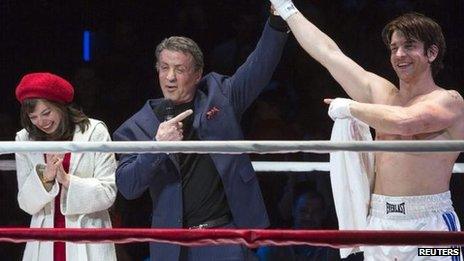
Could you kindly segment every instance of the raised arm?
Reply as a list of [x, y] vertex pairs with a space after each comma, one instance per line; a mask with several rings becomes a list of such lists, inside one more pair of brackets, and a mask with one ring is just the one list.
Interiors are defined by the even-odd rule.
[[360, 102], [377, 103], [383, 101], [385, 95], [395, 89], [394, 85], [385, 79], [364, 69], [344, 54], [333, 40], [304, 17], [294, 6], [291, 0], [270, 0], [281, 16], [286, 20], [292, 32], [299, 43], [307, 53], [324, 66], [352, 99]]
[[249, 55], [247, 59], [237, 70], [232, 76], [226, 79], [223, 85], [226, 93], [238, 114], [243, 113], [248, 107], [258, 96], [265, 87], [270, 81], [275, 69], [280, 61], [281, 56], [287, 37], [287, 33], [276, 29], [271, 23], [271, 19], [277, 19], [271, 16], [269, 20], [266, 24], [260, 39], [257, 44], [255, 50]]

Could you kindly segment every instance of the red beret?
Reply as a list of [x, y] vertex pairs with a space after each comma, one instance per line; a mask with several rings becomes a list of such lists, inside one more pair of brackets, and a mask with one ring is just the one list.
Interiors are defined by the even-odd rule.
[[44, 72], [38, 73], [32, 73], [24, 75], [21, 80], [17, 87], [15, 92], [17, 100], [21, 103], [26, 99], [31, 98], [40, 98], [52, 101], [63, 103], [69, 103], [73, 100], [74, 90], [73, 86], [66, 80], [56, 75], [50, 73]]

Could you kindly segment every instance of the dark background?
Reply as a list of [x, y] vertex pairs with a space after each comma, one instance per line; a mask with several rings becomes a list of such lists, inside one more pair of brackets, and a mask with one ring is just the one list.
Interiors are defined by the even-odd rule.
[[[0, 140], [14, 140], [15, 132], [19, 130], [19, 105], [14, 98], [14, 88], [23, 74], [39, 71], [50, 71], [69, 79], [75, 87], [76, 101], [88, 116], [106, 121], [111, 133], [126, 119], [142, 106], [146, 99], [161, 96], [154, 67], [154, 49], [161, 40], [172, 35], [184, 35], [193, 38], [201, 47], [205, 56], [205, 73], [212, 71], [231, 75], [254, 48], [268, 15], [268, 2], [255, 0], [189, 1], [169, 0], [70, 1], [46, 0], [28, 1], [0, 0]], [[464, 68], [463, 33], [464, 1], [458, 0], [330, 0], [294, 0], [301, 12], [337, 42], [344, 52], [366, 69], [398, 83], [389, 63], [389, 54], [380, 37], [381, 30], [388, 21], [405, 12], [414, 11], [422, 13], [434, 19], [442, 26], [447, 44], [444, 69], [436, 79], [438, 85], [461, 92], [464, 85]], [[346, 96], [339, 86], [322, 67], [306, 54], [290, 35], [282, 60], [266, 90], [243, 117], [242, 125], [247, 139], [318, 140], [329, 140], [332, 125], [322, 101], [324, 97]], [[307, 184], [325, 196], [326, 208], [331, 209], [324, 228], [336, 228], [327, 174], [305, 173], [291, 176], [263, 173], [259, 176], [273, 227], [292, 227], [292, 217], [285, 214], [285, 204], [290, 205], [301, 184]], [[16, 183], [14, 172], [1, 171], [0, 176], [0, 200], [2, 212], [0, 226], [27, 226], [30, 218], [18, 208], [16, 201]], [[134, 212], [133, 205], [146, 204], [146, 212], [150, 211], [149, 200], [144, 198], [136, 203], [119, 199], [112, 212], [116, 226], [145, 226], [149, 219], [143, 211]], [[328, 155], [309, 154], [253, 156], [254, 160], [328, 161]], [[455, 174], [452, 183], [453, 196], [458, 213], [463, 218], [462, 180], [461, 174]], [[89, 63], [82, 60], [82, 30], [92, 31], [92, 59]], [[17, 260], [23, 245], [1, 244], [0, 251], [6, 251], [4, 256]], [[1, 155], [0, 159], [12, 159], [14, 155]], [[128, 250], [128, 255], [137, 260], [136, 254]]]

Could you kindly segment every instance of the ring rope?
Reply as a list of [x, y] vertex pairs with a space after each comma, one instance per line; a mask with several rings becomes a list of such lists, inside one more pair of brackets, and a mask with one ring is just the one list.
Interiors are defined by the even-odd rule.
[[[175, 229], [104, 229], [40, 228], [0, 228], [0, 241], [12, 242], [16, 243], [41, 240], [50, 241], [88, 242], [114, 242], [118, 243], [141, 242], [147, 241], [178, 244], [190, 246], [216, 244], [243, 244], [249, 247], [257, 247], [261, 245], [290, 245], [299, 244], [338, 247], [350, 247], [364, 245], [464, 245], [464, 232], [398, 231], [359, 231], [315, 230], [275, 230], [213, 229], [197, 230]], [[101, 152], [134, 153], [148, 152], [187, 153], [225, 153], [229, 154], [248, 153], [281, 153], [308, 152], [325, 153], [335, 151], [380, 151], [425, 152], [464, 151], [464, 141], [362, 141], [342, 142], [320, 141], [200, 141], [157, 142], [143, 141], [145, 142], [0, 142], [0, 154], [20, 152]]]
[[370, 230], [362, 231], [346, 230], [342, 231], [334, 230], [295, 230], [253, 229], [128, 229], [122, 228], [104, 229], [74, 228], [0, 228], [0, 242], [24, 243], [30, 241], [45, 241], [78, 242], [84, 243], [97, 242], [129, 243], [136, 242], [153, 242], [177, 244], [187, 246], [196, 246], [226, 244], [242, 244], [253, 248], [264, 245], [286, 246], [291, 245], [302, 245], [325, 246], [339, 248], [344, 247], [384, 245], [410, 245], [453, 246], [464, 245], [464, 232], [424, 231], [374, 231]]
[[295, 153], [300, 152], [327, 153], [337, 151], [368, 151], [413, 152], [457, 152], [464, 151], [464, 140], [422, 141], [353, 141], [345, 142], [323, 141], [244, 141], [239, 141], [128, 141], [98, 142], [70, 142], [36, 141], [31, 142], [19, 141], [15, 142], [7, 141], [0, 142], [0, 154], [9, 154], [19, 152], [102, 152], [129, 153], [158, 153], [162, 152], [169, 153], [211, 153], [232, 154], [255, 153], [261, 154], [274, 153]]
[[[253, 168], [257, 172], [304, 172], [321, 171], [326, 172], [330, 171], [330, 167], [328, 162], [294, 162], [268, 161], [252, 161]], [[15, 160], [0, 160], [0, 171], [15, 171], [16, 169]], [[464, 173], [464, 163], [455, 163], [453, 169], [453, 173]]]

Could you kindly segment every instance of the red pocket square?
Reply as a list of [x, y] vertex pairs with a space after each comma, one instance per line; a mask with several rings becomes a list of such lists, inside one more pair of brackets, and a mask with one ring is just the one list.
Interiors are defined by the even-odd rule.
[[211, 107], [206, 113], [206, 118], [209, 120], [213, 118], [220, 110], [215, 106]]

